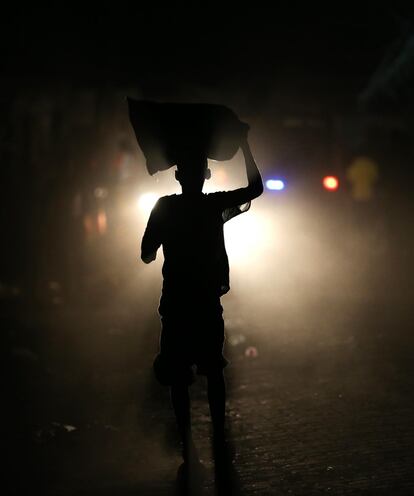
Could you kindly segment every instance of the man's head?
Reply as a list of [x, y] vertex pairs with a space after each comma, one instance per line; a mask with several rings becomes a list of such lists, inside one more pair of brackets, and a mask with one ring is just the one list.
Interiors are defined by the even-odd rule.
[[208, 167], [207, 157], [201, 153], [193, 151], [189, 151], [180, 158], [177, 162], [177, 169], [175, 173], [175, 178], [180, 184], [184, 193], [201, 193], [203, 188], [204, 182], [206, 179], [210, 179], [211, 175], [211, 171]]

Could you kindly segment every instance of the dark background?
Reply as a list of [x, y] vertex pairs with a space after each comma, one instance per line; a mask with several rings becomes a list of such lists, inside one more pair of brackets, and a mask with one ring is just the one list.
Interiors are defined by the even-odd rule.
[[[47, 233], [39, 234], [39, 219], [49, 218], [54, 227], [44, 228], [52, 237], [62, 221], [52, 218], [60, 208], [69, 209], [69, 204], [83, 188], [85, 197], [103, 181], [116, 185], [116, 163], [125, 152], [134, 157], [135, 184], [142, 179], [142, 156], [131, 134], [125, 106], [125, 95], [161, 101], [196, 101], [227, 104], [252, 126], [251, 137], [261, 168], [270, 174], [283, 162], [283, 173], [294, 174], [294, 183], [299, 183], [305, 174], [344, 173], [353, 157], [363, 154], [376, 158], [381, 169], [378, 188], [402, 202], [400, 194], [409, 195], [412, 173], [412, 80], [413, 76], [412, 11], [406, 7], [358, 8], [336, 6], [319, 10], [315, 7], [233, 8], [206, 6], [187, 9], [142, 7], [134, 4], [102, 4], [98, 8], [56, 2], [46, 7], [21, 5], [3, 12], [0, 44], [2, 72], [0, 101], [2, 110], [1, 151], [3, 167], [2, 222], [9, 241], [2, 246], [2, 270], [9, 282], [22, 277], [34, 279], [26, 273], [43, 248], [32, 245], [43, 241], [48, 244]], [[83, 205], [80, 216], [93, 207]]]

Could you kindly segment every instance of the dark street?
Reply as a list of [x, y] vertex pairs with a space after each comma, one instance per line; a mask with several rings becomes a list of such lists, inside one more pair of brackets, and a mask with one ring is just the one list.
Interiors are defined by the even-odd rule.
[[[229, 304], [226, 355], [231, 361], [226, 374], [229, 392], [227, 413], [234, 445], [234, 465], [239, 481], [240, 494], [393, 494], [410, 495], [414, 487], [412, 446], [414, 433], [412, 389], [413, 379], [412, 345], [413, 309], [409, 302], [388, 304], [383, 301], [338, 301], [327, 299], [311, 300], [298, 311], [276, 303], [274, 307], [274, 322], [270, 325], [252, 325], [249, 319], [231, 318], [231, 300], [228, 296]], [[156, 350], [159, 324], [156, 319], [134, 325], [133, 311], [115, 313], [101, 308], [94, 311], [56, 311], [46, 319], [33, 316], [46, 336], [35, 354], [23, 349], [13, 350], [13, 363], [17, 384], [13, 396], [18, 405], [7, 431], [13, 435], [9, 450], [11, 494], [23, 494], [30, 490], [47, 495], [131, 495], [174, 494], [176, 472], [180, 462], [173, 415], [170, 408], [167, 388], [160, 388], [153, 377], [151, 367]], [[211, 472], [210, 422], [202, 377], [192, 387], [194, 432], [203, 460]], [[212, 472], [203, 494], [212, 494]]]

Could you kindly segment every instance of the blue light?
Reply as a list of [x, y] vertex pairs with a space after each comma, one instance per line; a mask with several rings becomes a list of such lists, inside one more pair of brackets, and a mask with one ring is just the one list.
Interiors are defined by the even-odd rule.
[[279, 179], [270, 179], [266, 181], [266, 187], [268, 190], [279, 191], [283, 190], [285, 188], [285, 184], [283, 180]]

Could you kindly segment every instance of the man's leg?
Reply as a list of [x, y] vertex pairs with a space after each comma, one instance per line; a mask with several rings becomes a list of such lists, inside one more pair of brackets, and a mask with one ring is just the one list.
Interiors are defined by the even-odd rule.
[[223, 495], [234, 494], [239, 494], [240, 490], [238, 485], [237, 476], [233, 466], [234, 454], [234, 450], [228, 439], [226, 439], [225, 430], [225, 384], [223, 370], [218, 371], [207, 375], [208, 385], [208, 396], [214, 432], [213, 441], [213, 454], [215, 463], [214, 465], [217, 494]]
[[192, 438], [191, 423], [191, 409], [188, 384], [177, 383], [172, 385], [170, 391], [172, 403], [177, 423], [179, 433], [183, 447], [183, 456], [185, 463], [198, 458]]
[[225, 384], [223, 370], [221, 369], [216, 371], [212, 372], [207, 375], [208, 387], [208, 398], [215, 439], [224, 439], [225, 411], [225, 403], [226, 397]]

